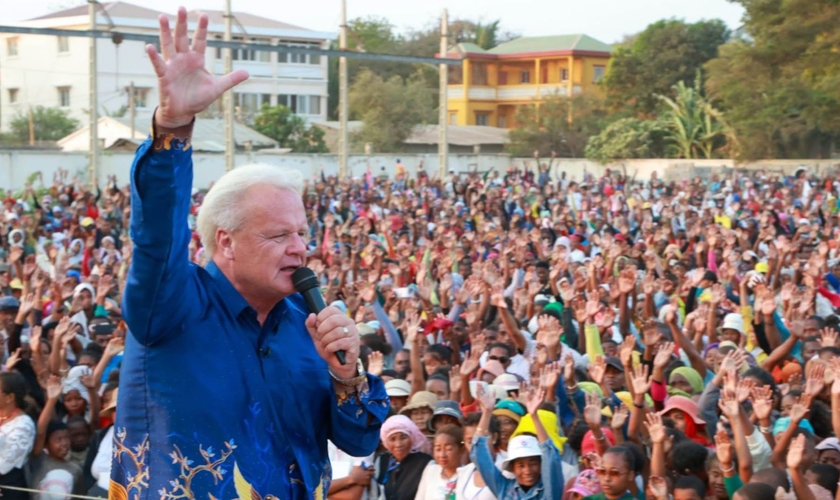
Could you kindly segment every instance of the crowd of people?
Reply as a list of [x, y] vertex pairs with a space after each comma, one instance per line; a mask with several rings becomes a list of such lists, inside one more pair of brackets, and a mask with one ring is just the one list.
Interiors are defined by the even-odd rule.
[[[573, 182], [553, 160], [532, 169], [433, 176], [399, 166], [396, 176], [367, 174], [347, 181], [321, 173], [308, 180], [303, 198], [309, 224], [308, 266], [318, 275], [326, 302], [353, 318], [361, 335], [363, 365], [383, 380], [392, 406], [376, 454], [354, 458], [330, 443], [332, 479], [327, 498], [339, 500], [711, 499], [764, 500], [769, 498], [840, 499], [840, 181], [801, 169], [791, 176], [754, 170], [681, 182], [636, 179], [608, 169]], [[125, 336], [131, 335], [121, 317], [121, 296], [132, 260], [130, 189], [113, 178], [94, 191], [59, 170], [51, 184], [40, 180], [20, 191], [5, 191], [0, 229], [0, 331], [4, 337], [0, 395], [0, 490], [4, 500], [65, 499], [72, 494], [107, 497], [115, 430], [113, 426]], [[202, 267], [208, 260], [194, 225], [205, 193], [192, 190], [190, 261]]]

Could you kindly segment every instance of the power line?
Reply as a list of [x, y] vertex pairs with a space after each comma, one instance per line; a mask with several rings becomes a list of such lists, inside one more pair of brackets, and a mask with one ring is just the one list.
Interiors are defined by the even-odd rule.
[[[233, 50], [255, 50], [281, 53], [353, 58], [366, 60], [438, 65], [443, 64], [457, 66], [461, 66], [461, 60], [457, 59], [420, 57], [373, 53], [314, 48], [299, 46], [272, 45], [261, 43], [245, 43], [212, 39], [208, 39], [206, 44], [210, 47], [229, 48]], [[0, 26], [0, 33], [28, 34], [73, 37], [102, 38], [116, 40], [127, 40], [158, 44], [160, 39], [157, 35], [93, 30], [74, 30], [47, 28], [39, 28], [12, 26]]]

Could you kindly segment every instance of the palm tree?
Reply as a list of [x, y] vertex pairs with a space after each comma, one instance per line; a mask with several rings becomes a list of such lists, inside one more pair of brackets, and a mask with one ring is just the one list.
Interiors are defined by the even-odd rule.
[[488, 50], [494, 47], [498, 44], [498, 32], [500, 24], [500, 20], [497, 20], [486, 25], [485, 25], [480, 22], [476, 24], [474, 34], [474, 43], [483, 49]]
[[723, 119], [721, 113], [710, 104], [702, 94], [702, 84], [699, 70], [694, 87], [688, 87], [683, 80], [673, 86], [674, 98], [660, 95], [655, 96], [668, 107], [663, 116], [670, 132], [668, 139], [672, 144], [675, 155], [680, 158], [693, 159], [701, 157], [711, 159], [720, 137], [731, 137], [729, 129]]

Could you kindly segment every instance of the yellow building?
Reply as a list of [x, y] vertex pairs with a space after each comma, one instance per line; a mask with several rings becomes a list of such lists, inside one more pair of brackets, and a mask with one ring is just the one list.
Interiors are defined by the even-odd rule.
[[448, 103], [449, 123], [453, 125], [480, 125], [507, 128], [513, 128], [517, 107], [533, 103], [552, 95], [568, 96], [579, 93], [602, 92], [597, 84], [605, 74], [612, 47], [583, 34], [539, 37], [521, 37], [486, 51], [472, 43], [458, 44], [449, 51], [448, 57], [464, 59], [461, 67], [449, 67]]

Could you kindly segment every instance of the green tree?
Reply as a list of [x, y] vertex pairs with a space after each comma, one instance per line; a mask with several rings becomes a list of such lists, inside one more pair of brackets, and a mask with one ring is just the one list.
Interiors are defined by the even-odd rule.
[[666, 108], [661, 117], [668, 129], [667, 138], [674, 156], [688, 159], [703, 158], [710, 159], [716, 149], [724, 144], [728, 131], [719, 112], [713, 108], [703, 95], [699, 70], [693, 87], [686, 86], [685, 82], [681, 81], [673, 87], [674, 98], [657, 94], [656, 97], [663, 102]]
[[606, 113], [601, 99], [593, 96], [580, 94], [572, 97], [558, 96], [548, 97], [541, 102], [520, 107], [517, 111], [516, 118], [517, 127], [511, 130], [507, 150], [514, 156], [529, 156], [537, 150], [541, 156], [547, 156], [553, 153], [561, 157], [583, 158], [590, 137], [598, 135], [605, 124]]
[[[42, 106], [38, 106], [32, 109], [32, 117], [35, 141], [56, 141], [68, 135], [79, 128], [79, 121], [69, 116], [66, 111], [58, 108], [50, 108]], [[18, 113], [10, 123], [11, 135], [12, 139], [21, 142], [26, 142], [29, 138], [29, 116], [24, 113]]]
[[611, 123], [596, 136], [591, 137], [587, 144], [585, 154], [587, 159], [603, 163], [608, 163], [619, 160], [642, 158], [660, 158], [665, 156], [665, 136], [668, 128], [659, 120], [652, 120], [632, 118], [624, 118]]
[[659, 21], [648, 26], [645, 30], [629, 39], [615, 48], [602, 84], [606, 91], [608, 105], [613, 112], [629, 116], [652, 117], [656, 115], [660, 104], [654, 94], [668, 94], [674, 85], [681, 81], [693, 82], [696, 72], [708, 61], [717, 56], [719, 46], [727, 41], [730, 32], [721, 20], [700, 21], [696, 23], [689, 23], [679, 20], [672, 19]]
[[409, 136], [416, 125], [434, 121], [435, 107], [431, 98], [432, 92], [423, 76], [417, 73], [405, 80], [396, 75], [387, 80], [369, 70], [362, 70], [349, 90], [349, 107], [352, 114], [360, 117], [363, 122], [362, 129], [350, 137], [357, 146], [370, 143], [376, 152], [396, 152], [401, 150], [402, 142]]
[[834, 0], [791, 0], [785, 1], [735, 0], [745, 8], [744, 25], [745, 36], [721, 47], [719, 57], [707, 62], [708, 78], [706, 86], [709, 95], [723, 111], [738, 140], [737, 148], [734, 152], [739, 159], [825, 157], [831, 153], [831, 146], [840, 134], [840, 62], [837, 53], [840, 48], [840, 35], [836, 28], [840, 22], [840, 4]]
[[304, 120], [290, 111], [287, 107], [280, 105], [274, 107], [264, 103], [259, 114], [254, 118], [253, 129], [279, 142], [281, 148], [288, 148], [297, 153], [327, 153], [328, 149], [324, 141], [324, 131], [317, 127], [308, 127]]

